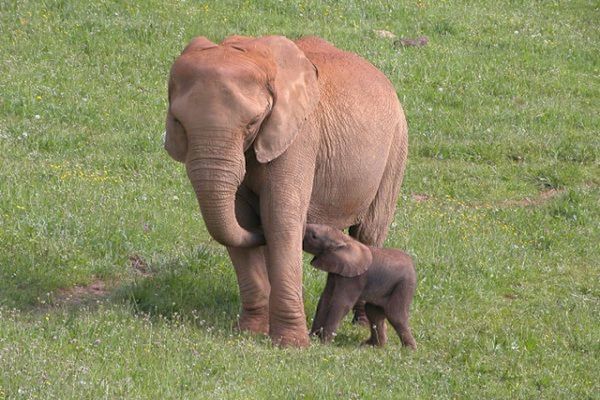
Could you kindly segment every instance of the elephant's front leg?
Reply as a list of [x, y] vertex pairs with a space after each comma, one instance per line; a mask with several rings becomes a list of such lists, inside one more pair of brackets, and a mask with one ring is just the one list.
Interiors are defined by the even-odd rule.
[[270, 320], [270, 328], [269, 333], [274, 343], [283, 346], [292, 346], [303, 347], [308, 346], [309, 342], [305, 316], [302, 289], [302, 223], [290, 230], [272, 230], [268, 225], [264, 226], [266, 234], [267, 246], [267, 262], [268, 274], [271, 287], [269, 306]]
[[240, 298], [242, 307], [238, 322], [238, 329], [257, 333], [268, 334], [269, 330], [269, 300], [270, 286], [266, 269], [264, 253], [264, 246], [255, 248], [227, 248], [230, 257], [235, 268], [240, 292]]
[[318, 304], [312, 326], [310, 330], [310, 335], [315, 335], [321, 337], [323, 332], [323, 328], [326, 320], [330, 305], [332, 293], [333, 293], [335, 284], [335, 278], [332, 274], [328, 274], [327, 278], [326, 285], [320, 298]]
[[266, 252], [267, 270], [271, 287], [269, 306], [270, 320], [270, 328], [269, 333], [273, 342], [282, 346], [291, 346], [304, 347], [309, 345], [309, 339], [304, 308], [302, 289], [302, 244], [306, 219], [312, 190], [316, 152], [316, 141], [312, 141], [309, 134], [298, 136], [285, 153], [265, 166], [263, 184], [260, 196], [260, 215], [266, 243]]
[[328, 311], [326, 319], [324, 323], [321, 339], [324, 343], [332, 341], [342, 320], [348, 313], [352, 307], [358, 300], [364, 284], [357, 277], [349, 278], [338, 275], [334, 277], [336, 281], [332, 292]]

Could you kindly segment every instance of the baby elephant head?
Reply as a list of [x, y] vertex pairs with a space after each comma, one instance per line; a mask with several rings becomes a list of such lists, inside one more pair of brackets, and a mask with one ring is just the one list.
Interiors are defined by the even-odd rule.
[[370, 249], [365, 245], [344, 234], [340, 231], [325, 225], [313, 224], [307, 224], [303, 242], [303, 249], [315, 256], [311, 262], [313, 266], [324, 271], [337, 274], [346, 277], [352, 277], [360, 275], [367, 271], [372, 262], [372, 255]]

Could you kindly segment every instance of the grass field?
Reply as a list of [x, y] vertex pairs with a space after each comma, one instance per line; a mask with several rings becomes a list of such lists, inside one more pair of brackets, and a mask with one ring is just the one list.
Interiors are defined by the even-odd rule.
[[[600, 38], [598, 1], [295, 1], [122, 2], [0, 1], [0, 399], [199, 398], [346, 398], [498, 398], [597, 399], [600, 394]], [[403, 248], [416, 257], [419, 281], [411, 318], [419, 351], [402, 350], [395, 335], [386, 349], [358, 348], [368, 332], [345, 321], [333, 346], [314, 345], [304, 350], [273, 348], [267, 339], [238, 334], [233, 327], [239, 305], [234, 273], [225, 253], [206, 233], [183, 167], [169, 158], [161, 144], [166, 104], [166, 81], [170, 64], [191, 37], [204, 34], [216, 42], [231, 34], [281, 34], [292, 37], [315, 33], [370, 60], [391, 78], [408, 115], [410, 142], [409, 163], [399, 205], [386, 245]], [[306, 263], [304, 283], [306, 315], [311, 320], [325, 277]], [[399, 48], [372, 30], [386, 29], [401, 37], [428, 36], [427, 47]]]

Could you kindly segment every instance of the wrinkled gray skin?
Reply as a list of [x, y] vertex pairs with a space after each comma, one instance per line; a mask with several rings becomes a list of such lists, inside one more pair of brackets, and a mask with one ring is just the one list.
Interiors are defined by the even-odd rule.
[[403, 345], [416, 350], [416, 343], [412, 335], [408, 321], [410, 307], [416, 287], [416, 274], [412, 260], [407, 254], [397, 249], [368, 247], [336, 229], [323, 225], [307, 224], [303, 244], [304, 250], [316, 256], [310, 261], [314, 267], [328, 272], [327, 283], [320, 299], [310, 333], [319, 336], [324, 343], [331, 341], [342, 319], [357, 301], [364, 301], [367, 316], [371, 330], [371, 337], [364, 343], [383, 347], [387, 341], [385, 318], [391, 323], [399, 336]]
[[205, 224], [211, 236], [226, 247], [236, 271], [242, 306], [239, 321], [240, 329], [269, 334], [275, 343], [282, 345], [305, 346], [309, 344], [302, 295], [302, 250], [303, 228], [307, 221], [323, 223], [342, 229], [349, 227], [352, 236], [365, 243], [378, 246], [382, 244], [394, 212], [404, 171], [407, 152], [407, 125], [394, 88], [381, 72], [357, 55], [339, 50], [324, 40], [314, 37], [303, 38], [294, 42], [280, 36], [253, 38], [234, 36], [217, 45], [202, 37], [195, 38], [174, 62], [169, 78], [169, 106], [167, 114], [165, 148], [174, 159], [185, 164], [188, 176], [194, 188]]

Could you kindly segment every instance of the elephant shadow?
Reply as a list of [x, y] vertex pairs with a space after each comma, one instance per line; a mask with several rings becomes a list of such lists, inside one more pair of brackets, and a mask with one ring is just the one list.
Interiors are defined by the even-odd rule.
[[148, 262], [149, 273], [137, 277], [130, 284], [120, 288], [118, 295], [132, 306], [136, 313], [148, 315], [152, 317], [192, 321], [198, 325], [223, 332], [231, 332], [235, 327], [240, 303], [235, 273], [225, 252], [208, 246], [202, 246], [177, 258], [158, 258]]
[[[240, 306], [239, 292], [234, 270], [225, 250], [210, 246], [201, 246], [177, 257], [165, 258], [157, 258], [146, 262], [148, 271], [117, 290], [115, 297], [123, 300], [131, 305], [135, 313], [147, 315], [153, 318], [160, 318], [189, 321], [201, 328], [210, 330], [216, 334], [228, 335], [235, 330]], [[304, 281], [305, 311], [310, 325], [324, 282], [325, 275], [308, 265], [308, 258], [304, 257], [305, 273]], [[368, 336], [368, 329], [350, 324], [351, 313], [344, 318], [345, 322], [334, 342], [334, 346], [353, 348]]]

